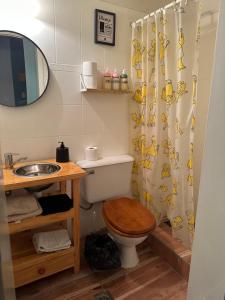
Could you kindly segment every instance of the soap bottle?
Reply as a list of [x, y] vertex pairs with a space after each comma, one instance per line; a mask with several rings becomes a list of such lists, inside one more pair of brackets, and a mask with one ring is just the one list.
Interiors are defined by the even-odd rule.
[[65, 147], [64, 142], [58, 142], [61, 143], [60, 147], [57, 147], [56, 150], [56, 162], [69, 162], [69, 148], [67, 147]]
[[121, 91], [128, 91], [128, 77], [127, 73], [125, 69], [123, 69], [121, 74], [120, 77], [120, 83]]

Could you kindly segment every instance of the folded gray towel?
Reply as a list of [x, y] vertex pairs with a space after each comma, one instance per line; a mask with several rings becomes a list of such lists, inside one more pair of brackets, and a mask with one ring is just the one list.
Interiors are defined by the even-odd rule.
[[15, 215], [30, 213], [32, 213], [37, 210], [39, 209], [38, 203], [36, 199], [33, 195], [29, 193], [24, 190], [17, 190], [19, 191], [14, 191], [11, 195], [6, 198], [7, 202], [7, 212], [8, 216]]
[[37, 206], [37, 210], [33, 211], [29, 213], [21, 214], [17, 214], [8, 216], [8, 222], [15, 222], [23, 220], [27, 218], [29, 218], [37, 216], [42, 214], [42, 209], [39, 204], [38, 202]]
[[11, 195], [6, 198], [8, 220], [8, 222], [13, 222], [22, 220], [31, 217], [37, 216], [41, 214], [42, 213], [42, 209], [39, 204], [35, 197], [30, 193], [24, 190], [15, 190], [17, 191], [13, 191]]

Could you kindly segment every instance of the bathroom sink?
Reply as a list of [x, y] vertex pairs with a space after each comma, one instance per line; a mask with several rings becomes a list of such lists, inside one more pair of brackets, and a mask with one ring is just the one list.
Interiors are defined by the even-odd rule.
[[30, 164], [19, 167], [13, 170], [14, 174], [18, 176], [30, 177], [34, 177], [50, 175], [60, 171], [61, 167], [59, 165], [51, 163], [37, 163], [35, 164]]

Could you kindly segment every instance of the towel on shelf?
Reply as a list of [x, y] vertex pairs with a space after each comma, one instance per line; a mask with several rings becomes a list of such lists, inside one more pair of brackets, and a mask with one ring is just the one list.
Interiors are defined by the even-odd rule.
[[29, 218], [41, 215], [42, 213], [42, 209], [39, 204], [38, 202], [37, 205], [37, 209], [34, 211], [29, 213], [21, 214], [16, 214], [8, 216], [8, 222], [15, 222], [23, 220], [27, 218]]
[[31, 217], [40, 215], [42, 213], [42, 209], [34, 196], [30, 193], [24, 190], [17, 190], [19, 191], [15, 191], [9, 196], [7, 196], [6, 200], [7, 208], [8, 222], [13, 222], [25, 219]]
[[42, 208], [43, 212], [42, 214], [45, 215], [57, 213], [66, 211], [70, 210], [73, 206], [73, 202], [69, 197], [67, 194], [61, 194], [57, 195], [42, 197], [38, 199], [39, 203]]
[[17, 190], [19, 191], [15, 191], [9, 196], [7, 196], [7, 210], [8, 216], [17, 214], [21, 214], [30, 213], [38, 209], [37, 201], [35, 197], [30, 193], [29, 193], [24, 190]]
[[65, 229], [59, 229], [59, 230], [44, 232], [35, 233], [33, 236], [33, 242], [35, 249], [37, 253], [46, 252], [53, 252], [61, 250], [70, 248], [71, 244], [71, 241], [69, 237], [68, 231]]

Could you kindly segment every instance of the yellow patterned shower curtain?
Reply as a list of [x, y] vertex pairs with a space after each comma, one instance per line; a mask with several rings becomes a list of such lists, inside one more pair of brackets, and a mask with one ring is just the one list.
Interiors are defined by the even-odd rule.
[[131, 103], [131, 128], [132, 153], [135, 159], [133, 167], [133, 195], [153, 212], [159, 225], [163, 219], [168, 218], [172, 226], [173, 236], [179, 239], [186, 245], [191, 247], [194, 232], [195, 220], [193, 197], [193, 160], [195, 113], [197, 98], [198, 76], [198, 51], [200, 10], [198, 1], [183, 1], [168, 8], [162, 9], [153, 15], [132, 25], [132, 82], [134, 94]]

